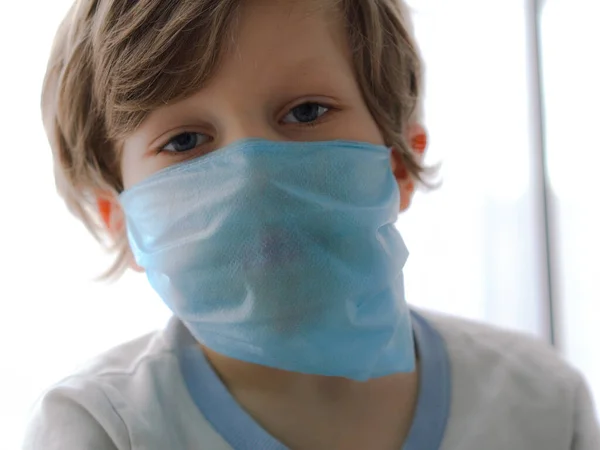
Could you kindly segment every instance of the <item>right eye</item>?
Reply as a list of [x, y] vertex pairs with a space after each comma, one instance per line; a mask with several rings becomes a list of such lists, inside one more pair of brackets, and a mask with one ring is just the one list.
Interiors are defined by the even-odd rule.
[[291, 109], [284, 119], [284, 123], [307, 125], [313, 124], [324, 115], [328, 113], [331, 108], [325, 106], [315, 102], [306, 102]]
[[164, 146], [159, 150], [162, 151], [177, 153], [181, 153], [192, 150], [197, 147], [206, 143], [210, 140], [209, 136], [202, 133], [192, 132], [184, 132], [174, 137]]

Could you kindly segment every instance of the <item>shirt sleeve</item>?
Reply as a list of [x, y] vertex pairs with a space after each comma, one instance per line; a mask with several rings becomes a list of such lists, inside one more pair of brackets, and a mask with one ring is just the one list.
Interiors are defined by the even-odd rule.
[[574, 431], [571, 450], [596, 450], [600, 449], [600, 425], [597, 418], [591, 394], [588, 386], [583, 377], [579, 377], [579, 384], [576, 393], [575, 404]]
[[54, 388], [44, 395], [35, 407], [25, 435], [23, 450], [127, 450], [131, 448], [125, 425], [100, 387], [94, 383], [77, 380], [69, 380]]

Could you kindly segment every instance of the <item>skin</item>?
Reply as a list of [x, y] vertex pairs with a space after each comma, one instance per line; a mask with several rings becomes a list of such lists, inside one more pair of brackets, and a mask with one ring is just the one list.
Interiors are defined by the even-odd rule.
[[[152, 112], [144, 123], [123, 142], [122, 169], [124, 185], [128, 188], [161, 169], [208, 153], [243, 138], [254, 137], [272, 140], [313, 141], [340, 139], [383, 144], [383, 137], [364, 102], [353, 72], [351, 59], [342, 23], [337, 12], [317, 2], [305, 0], [251, 0], [243, 3], [236, 43], [211, 81], [197, 93], [182, 101], [164, 106]], [[291, 449], [400, 449], [412, 424], [418, 389], [418, 373], [404, 373], [362, 382], [345, 379], [287, 372], [232, 359], [204, 348], [207, 358], [237, 401], [267, 431]], [[392, 154], [390, 161], [402, 193], [403, 202], [399, 209], [407, 208], [412, 188], [412, 181], [403, 173], [400, 161]], [[417, 123], [407, 129], [408, 139], [424, 131]], [[178, 142], [198, 143], [187, 151], [176, 152]], [[314, 111], [310, 125], [297, 121], [307, 117], [306, 111]], [[114, 201], [112, 214], [120, 214], [118, 202]]]

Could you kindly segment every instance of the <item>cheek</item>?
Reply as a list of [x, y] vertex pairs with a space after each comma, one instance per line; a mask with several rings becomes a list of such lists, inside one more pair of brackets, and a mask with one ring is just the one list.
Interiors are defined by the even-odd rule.
[[370, 143], [376, 145], [385, 145], [383, 136], [377, 124], [372, 116], [366, 106], [361, 106], [348, 112], [338, 121], [337, 128], [338, 139], [351, 140]]
[[149, 175], [143, 170], [143, 165], [139, 164], [134, 164], [130, 161], [128, 162], [124, 161], [121, 165], [121, 170], [124, 188], [125, 190], [130, 188], [134, 185], [140, 182]]
[[129, 149], [125, 148], [122, 153], [121, 160], [121, 171], [124, 188], [127, 189], [140, 182], [154, 173], [163, 168], [160, 165], [161, 158], [155, 158], [138, 154], [134, 149]]
[[137, 132], [124, 140], [121, 145], [120, 160], [120, 167], [123, 184], [125, 189], [129, 188], [168, 166], [171, 162], [166, 158], [157, 156], [152, 151], [148, 150], [148, 137], [142, 132]]
[[143, 179], [143, 164], [136, 163], [137, 157], [135, 150], [134, 145], [127, 141], [126, 140], [122, 147], [120, 158], [120, 167], [123, 185], [126, 190]]

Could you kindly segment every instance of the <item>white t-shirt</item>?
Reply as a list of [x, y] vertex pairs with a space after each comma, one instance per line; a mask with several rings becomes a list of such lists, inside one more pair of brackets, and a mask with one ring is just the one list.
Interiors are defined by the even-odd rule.
[[[417, 409], [404, 450], [600, 450], [600, 433], [589, 391], [580, 374], [568, 365], [551, 349], [531, 338], [460, 319], [424, 312], [412, 312], [413, 325], [420, 362], [420, 385]], [[222, 385], [183, 324], [174, 317], [165, 330], [147, 335], [118, 347], [98, 357], [83, 370], [52, 387], [37, 403], [25, 440], [24, 450], [117, 450], [133, 449], [156, 450], [281, 450], [286, 449], [247, 415]]]

